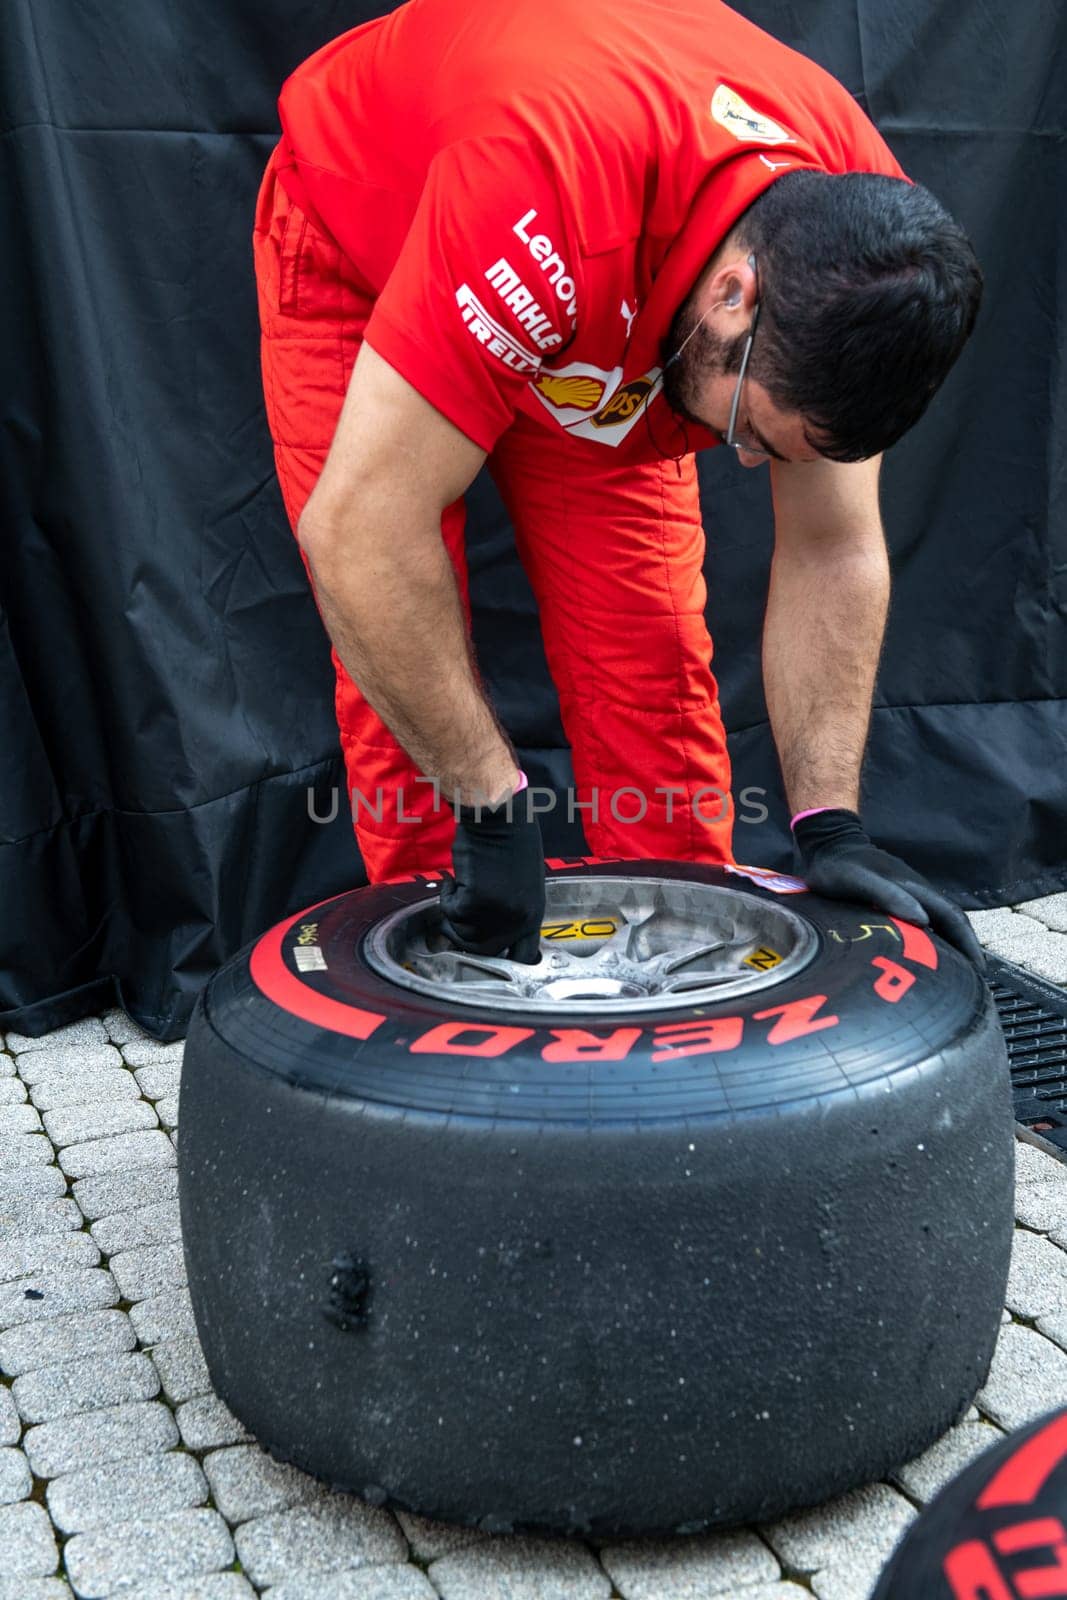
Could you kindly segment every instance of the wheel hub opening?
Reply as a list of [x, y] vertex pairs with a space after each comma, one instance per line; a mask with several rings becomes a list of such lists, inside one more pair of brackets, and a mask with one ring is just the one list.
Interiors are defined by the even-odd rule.
[[819, 945], [814, 927], [792, 910], [740, 890], [678, 879], [617, 876], [548, 879], [546, 886], [546, 914], [541, 928], [540, 961], [533, 965], [459, 950], [443, 935], [438, 899], [401, 908], [382, 921], [367, 937], [364, 951], [371, 966], [391, 982], [453, 1003], [503, 1010], [587, 1011], [664, 1010], [707, 1000], [715, 1002], [776, 985], [805, 967]]

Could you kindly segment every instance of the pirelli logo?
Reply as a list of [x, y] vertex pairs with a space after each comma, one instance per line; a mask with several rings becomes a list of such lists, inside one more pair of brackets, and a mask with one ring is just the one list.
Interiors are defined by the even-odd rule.
[[469, 285], [465, 283], [456, 290], [456, 301], [465, 324], [474, 337], [495, 357], [517, 374], [535, 373], [540, 370], [541, 358], [537, 353], [524, 347], [502, 326], [493, 319]]

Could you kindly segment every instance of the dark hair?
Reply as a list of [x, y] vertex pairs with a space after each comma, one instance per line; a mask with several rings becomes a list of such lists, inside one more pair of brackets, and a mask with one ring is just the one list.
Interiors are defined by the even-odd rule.
[[864, 173], [834, 174], [802, 170], [779, 178], [747, 209], [733, 231], [741, 246], [756, 253], [761, 310], [750, 370], [779, 408], [802, 413], [810, 445], [831, 459], [857, 462], [887, 449], [918, 421], [972, 333], [981, 298], [983, 277], [967, 234], [926, 188], [897, 178]]

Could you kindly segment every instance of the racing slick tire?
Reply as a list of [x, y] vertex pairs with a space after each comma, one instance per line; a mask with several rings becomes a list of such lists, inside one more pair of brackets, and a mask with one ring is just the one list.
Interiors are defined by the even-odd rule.
[[1026, 1600], [1064, 1593], [1067, 1565], [1067, 1409], [1063, 1408], [1043, 1415], [1004, 1438], [992, 1426], [982, 1429], [992, 1444], [937, 1494], [899, 1541], [870, 1600], [886, 1600]]
[[966, 959], [928, 931], [859, 905], [829, 901], [759, 868], [583, 857], [549, 863], [540, 967], [466, 958], [434, 937], [438, 879], [420, 878], [351, 890], [285, 920], [222, 966], [200, 995], [187, 1037], [181, 1084], [179, 1195], [190, 1295], [209, 1374], [220, 1397], [270, 1453], [368, 1501], [483, 1529], [606, 1535], [684, 1532], [776, 1516], [875, 1479], [922, 1452], [964, 1413], [987, 1374], [1001, 1318], [1012, 1230], [1013, 1128], [1005, 1044], [989, 989]]

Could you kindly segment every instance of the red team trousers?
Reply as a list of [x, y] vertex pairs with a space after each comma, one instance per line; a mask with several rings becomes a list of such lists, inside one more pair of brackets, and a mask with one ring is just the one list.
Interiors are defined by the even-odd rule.
[[[694, 457], [614, 466], [558, 429], [539, 426], [519, 412], [489, 457], [488, 466], [514, 525], [517, 549], [538, 605], [545, 650], [573, 760], [575, 790], [571, 800], [595, 855], [733, 863], [729, 759], [705, 621], [704, 542]], [[341, 251], [295, 204], [275, 176], [284, 147], [277, 145], [259, 189], [254, 231], [264, 393], [280, 487], [293, 531], [326, 459], [375, 295]], [[365, 699], [332, 649], [336, 679], [335, 708], [360, 849], [370, 882], [449, 867], [455, 819], [446, 800], [435, 806], [433, 790]], [[465, 511], [462, 499], [446, 509], [441, 528], [469, 624], [470, 608], [464, 543]], [[433, 638], [426, 639], [427, 671], [432, 671]]]

